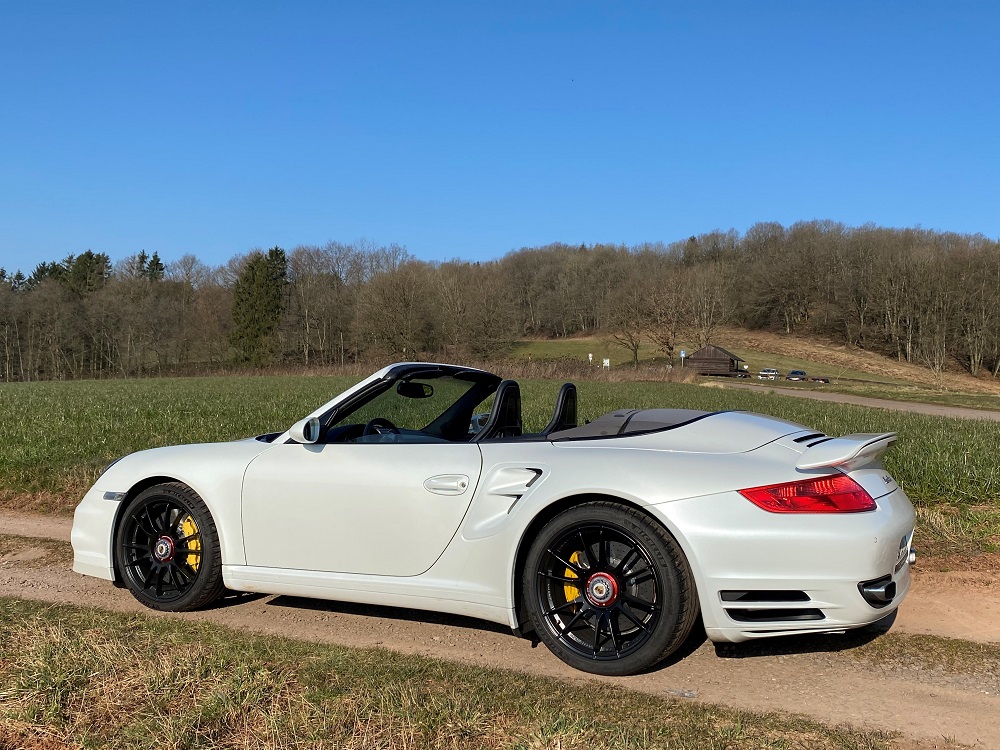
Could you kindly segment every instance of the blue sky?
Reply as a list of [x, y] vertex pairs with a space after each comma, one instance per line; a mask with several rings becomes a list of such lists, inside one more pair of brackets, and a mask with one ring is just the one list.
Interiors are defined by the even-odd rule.
[[41, 2], [0, 4], [0, 266], [30, 271], [37, 262], [93, 249], [118, 259], [146, 248], [169, 261], [189, 252], [212, 264], [253, 248], [369, 239], [381, 243], [398, 242], [423, 259], [492, 259], [518, 247], [549, 243], [672, 241], [717, 228], [743, 230], [758, 221], [832, 220], [1000, 235], [1000, 4], [989, 2], [709, 2], [705, 3], [511, 2], [287, 2]]

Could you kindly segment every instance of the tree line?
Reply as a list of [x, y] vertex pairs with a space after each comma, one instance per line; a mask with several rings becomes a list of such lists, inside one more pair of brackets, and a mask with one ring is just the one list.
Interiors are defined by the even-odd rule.
[[714, 342], [720, 325], [814, 334], [923, 365], [937, 372], [959, 366], [973, 374], [1000, 375], [1000, 242], [983, 236], [812, 221], [785, 227], [776, 223], [758, 223], [744, 233], [715, 231], [672, 243], [525, 247], [490, 262], [420, 261], [400, 245], [381, 246], [366, 241], [250, 251], [214, 268], [190, 254], [168, 264], [144, 251], [112, 263], [108, 254], [90, 251], [38, 265], [30, 275], [0, 269], [0, 374], [5, 381], [130, 376], [295, 364], [318, 366], [403, 359], [487, 360], [502, 358], [519, 338], [600, 334], [617, 342], [637, 361], [640, 345], [651, 343], [671, 362], [679, 341]]

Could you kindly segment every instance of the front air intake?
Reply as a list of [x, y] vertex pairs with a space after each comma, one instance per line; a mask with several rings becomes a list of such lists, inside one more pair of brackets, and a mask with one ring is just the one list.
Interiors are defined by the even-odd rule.
[[754, 603], [765, 602], [805, 602], [810, 601], [810, 597], [804, 591], [792, 590], [724, 590], [720, 592], [720, 597], [723, 602], [750, 602]]
[[738, 622], [789, 622], [822, 620], [826, 617], [821, 610], [814, 608], [792, 609], [732, 609], [726, 608], [726, 613], [734, 620]]

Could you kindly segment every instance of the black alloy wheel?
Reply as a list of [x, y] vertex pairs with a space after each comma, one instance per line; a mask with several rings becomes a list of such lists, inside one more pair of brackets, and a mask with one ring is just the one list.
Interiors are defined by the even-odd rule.
[[139, 494], [124, 511], [116, 533], [115, 553], [117, 568], [127, 588], [145, 606], [162, 611], [184, 611], [204, 606], [220, 596], [224, 588], [221, 572], [222, 566], [215, 523], [201, 498], [189, 488], [178, 483], [153, 486]]
[[593, 502], [571, 508], [554, 518], [535, 539], [527, 557], [523, 581], [526, 608], [537, 634], [560, 659], [581, 670], [608, 675], [632, 674], [651, 668], [675, 651], [689, 634], [697, 616], [698, 606], [692, 575], [676, 542], [659, 524], [633, 508], [607, 502]]

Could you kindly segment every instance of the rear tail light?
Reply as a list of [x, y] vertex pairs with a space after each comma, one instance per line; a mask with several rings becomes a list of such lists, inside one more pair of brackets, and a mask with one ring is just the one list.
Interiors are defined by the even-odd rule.
[[844, 473], [811, 479], [740, 490], [741, 494], [757, 506], [767, 511], [777, 513], [846, 513], [870, 511], [877, 507], [875, 501], [864, 488]]

